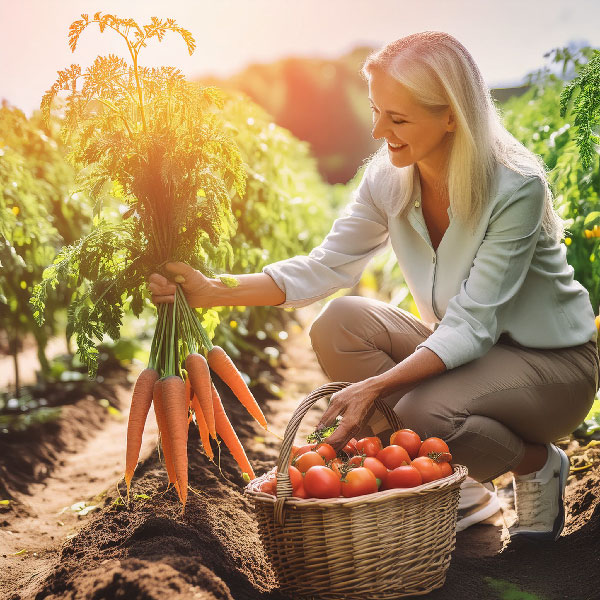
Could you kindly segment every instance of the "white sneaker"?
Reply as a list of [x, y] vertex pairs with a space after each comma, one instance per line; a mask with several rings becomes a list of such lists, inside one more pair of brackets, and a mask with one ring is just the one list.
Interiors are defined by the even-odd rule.
[[513, 476], [517, 521], [508, 529], [511, 536], [521, 536], [532, 539], [543, 540], [556, 540], [560, 535], [564, 526], [565, 519], [564, 500], [564, 492], [570, 467], [569, 459], [563, 451], [552, 444], [546, 444], [548, 451], [548, 458], [543, 468], [535, 473], [522, 476]]
[[500, 503], [493, 484], [489, 483], [482, 484], [471, 478], [467, 477], [460, 487], [460, 496], [458, 506], [458, 514], [456, 528], [456, 532], [460, 532], [470, 526], [479, 523], [485, 523], [496, 524], [502, 521]]

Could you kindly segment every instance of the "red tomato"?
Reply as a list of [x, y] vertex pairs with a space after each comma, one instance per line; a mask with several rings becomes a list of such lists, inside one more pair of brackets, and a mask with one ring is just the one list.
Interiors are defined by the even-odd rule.
[[304, 479], [304, 488], [308, 497], [321, 498], [321, 499], [338, 497], [341, 493], [341, 480], [332, 470], [325, 466], [313, 466], [307, 470]]
[[307, 495], [305, 489], [303, 485], [302, 485], [295, 489], [293, 493], [293, 497], [304, 499], [306, 499]]
[[342, 450], [346, 455], [351, 456], [357, 454], [357, 449], [356, 447], [357, 441], [355, 438], [351, 438], [347, 443]]
[[422, 475], [418, 469], [411, 465], [403, 465], [389, 471], [387, 475], [384, 489], [406, 488], [415, 487], [423, 483]]
[[327, 443], [321, 443], [316, 446], [314, 450], [319, 454], [324, 457], [326, 462], [330, 461], [336, 458], [337, 454], [331, 445]]
[[308, 444], [297, 448], [296, 453], [293, 455], [298, 457], [310, 451], [313, 451], [317, 445], [316, 443], [311, 443], [313, 444]]
[[334, 458], [333, 460], [328, 462], [327, 465], [341, 480], [342, 475], [341, 468], [343, 464], [343, 462], [341, 458]]
[[309, 451], [299, 456], [295, 463], [295, 465], [301, 473], [305, 474], [308, 469], [313, 466], [324, 466], [325, 462], [324, 458], [318, 453], [313, 451]]
[[375, 457], [382, 448], [382, 444], [379, 437], [374, 436], [372, 437], [363, 438], [356, 443], [356, 446], [358, 453], [365, 454], [366, 456], [370, 456]]
[[363, 466], [373, 472], [375, 476], [380, 482], [380, 489], [384, 484], [387, 477], [388, 471], [387, 467], [377, 458], [373, 457], [366, 457], [363, 462]]
[[421, 440], [418, 434], [412, 430], [408, 429], [402, 429], [393, 433], [390, 438], [390, 444], [402, 446], [408, 453], [411, 459], [417, 457], [421, 444]]
[[451, 453], [447, 452], [442, 452], [444, 453], [439, 453], [439, 455], [435, 455], [438, 457], [435, 459], [439, 464], [444, 463], [449, 463], [452, 461], [452, 457]]
[[448, 462], [441, 462], [437, 464], [440, 468], [441, 472], [441, 477], [446, 477], [453, 474], [453, 470], [452, 465]]
[[349, 471], [341, 483], [341, 492], [344, 497], [353, 497], [378, 492], [377, 483], [375, 475], [368, 469], [364, 467], [358, 467]]
[[361, 455], [357, 455], [350, 458], [348, 462], [351, 464], [353, 464], [358, 467], [363, 466], [363, 461], [366, 457]]
[[303, 476], [299, 469], [292, 465], [288, 466], [288, 471], [293, 490], [294, 490], [301, 485], [303, 480]]
[[267, 480], [263, 482], [259, 488], [261, 492], [267, 493], [273, 495], [275, 495], [276, 491], [276, 481], [273, 479], [267, 479]]
[[376, 457], [379, 460], [389, 469], [394, 469], [404, 464], [410, 464], [411, 460], [409, 454], [403, 447], [396, 445], [390, 445], [379, 451]]
[[421, 474], [424, 483], [430, 482], [435, 480], [441, 478], [441, 469], [439, 465], [430, 458], [426, 456], [421, 456], [414, 459], [411, 464], [419, 470]]
[[299, 448], [300, 447], [293, 445], [292, 446], [288, 463], [291, 463], [297, 454]]
[[423, 441], [419, 450], [418, 457], [427, 456], [431, 452], [440, 453], [449, 452], [449, 448], [445, 441], [440, 438], [434, 437], [430, 437]]

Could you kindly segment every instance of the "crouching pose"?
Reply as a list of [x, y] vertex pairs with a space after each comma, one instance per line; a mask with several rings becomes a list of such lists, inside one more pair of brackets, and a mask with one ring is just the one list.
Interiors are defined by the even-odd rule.
[[[321, 367], [330, 379], [354, 384], [334, 394], [320, 424], [331, 424], [337, 415], [343, 415], [342, 423], [329, 441], [339, 449], [350, 437], [372, 432], [381, 435], [387, 424], [372, 403], [381, 397], [395, 410], [404, 426], [424, 436], [439, 436], [448, 443], [455, 462], [466, 465], [470, 476], [461, 491], [458, 530], [488, 518], [499, 509], [492, 479], [512, 471], [518, 520], [509, 528], [510, 534], [552, 540], [560, 536], [565, 520], [563, 498], [569, 467], [567, 456], [551, 442], [572, 432], [588, 413], [598, 386], [598, 356], [594, 315], [587, 292], [575, 279], [566, 259], [562, 223], [554, 210], [543, 162], [505, 130], [480, 72], [468, 51], [452, 36], [439, 32], [422, 32], [402, 38], [369, 55], [362, 68], [373, 113], [373, 137], [386, 142], [368, 161], [360, 184], [343, 216], [336, 220], [324, 241], [307, 256], [297, 256], [266, 266], [261, 273], [238, 276], [240, 286], [231, 289], [179, 262], [167, 267], [184, 278], [183, 288], [191, 306], [244, 305], [305, 306], [355, 284], [371, 258], [391, 245], [421, 315], [420, 319], [390, 304], [357, 296], [340, 296], [327, 304], [311, 326], [310, 337]], [[174, 285], [156, 273], [149, 283], [155, 303], [173, 301]]]

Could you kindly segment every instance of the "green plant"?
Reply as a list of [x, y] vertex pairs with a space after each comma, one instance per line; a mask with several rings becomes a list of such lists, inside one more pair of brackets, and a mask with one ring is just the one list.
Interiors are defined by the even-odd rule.
[[[35, 289], [32, 300], [37, 321], [42, 324], [48, 291], [66, 279], [77, 289], [68, 314], [68, 330], [76, 336], [79, 355], [93, 376], [97, 365], [96, 339], [101, 341], [106, 334], [117, 340], [125, 309], [139, 315], [144, 305], [144, 284], [149, 275], [170, 260], [183, 260], [211, 275], [209, 261], [218, 267], [223, 267], [223, 248], [230, 247], [228, 239], [234, 230], [229, 198], [234, 191], [243, 195], [245, 176], [239, 152], [231, 137], [225, 134], [219, 111], [223, 104], [222, 93], [215, 88], [201, 88], [186, 81], [181, 71], [171, 67], [148, 69], [139, 64], [139, 53], [154, 37], [160, 42], [169, 31], [181, 35], [192, 54], [195, 44], [192, 35], [171, 19], [161, 20], [154, 17], [143, 27], [132, 20], [96, 13], [92, 19], [85, 15], [69, 27], [69, 44], [73, 52], [84, 29], [96, 23], [101, 32], [112, 31], [124, 39], [132, 64], [116, 56], [98, 57], [84, 73], [77, 64], [63, 70], [42, 101], [42, 111], [48, 116], [59, 93], [68, 92], [62, 132], [72, 149], [72, 159], [80, 168], [80, 181], [95, 203], [95, 226], [91, 233], [62, 250]], [[209, 348], [212, 344], [184, 299], [174, 306], [161, 306], [150, 361], [163, 375], [180, 374], [180, 350], [194, 351], [199, 341]], [[120, 218], [103, 212], [102, 197], [107, 188], [128, 208]]]
[[36, 342], [42, 374], [47, 377], [50, 369], [46, 355], [46, 347], [49, 336], [56, 333], [56, 315], [68, 303], [69, 293], [64, 284], [52, 290], [47, 299], [47, 323], [43, 328], [37, 327], [32, 319], [29, 298], [35, 283], [41, 278], [44, 267], [51, 261], [57, 249], [73, 235], [82, 232], [90, 223], [91, 215], [77, 199], [68, 193], [74, 179], [73, 171], [65, 159], [63, 150], [56, 136], [54, 122], [49, 122], [46, 127], [37, 115], [29, 119], [20, 111], [4, 103], [0, 109], [0, 329], [6, 332], [9, 342], [9, 349], [14, 358], [17, 395], [19, 386], [18, 357], [22, 340], [29, 334], [33, 334]]
[[[575, 52], [563, 47], [545, 55], [555, 63], [562, 63], [562, 72], [573, 71], [579, 74], [567, 85], [547, 67], [531, 74], [529, 79], [531, 87], [524, 95], [509, 100], [501, 106], [505, 125], [514, 136], [532, 151], [541, 156], [549, 170], [548, 178], [555, 197], [556, 208], [566, 224], [565, 242], [568, 262], [573, 266], [576, 279], [588, 290], [593, 307], [597, 310], [600, 303], [600, 264], [597, 259], [600, 239], [593, 234], [594, 226], [600, 223], [600, 169], [592, 151], [596, 138], [593, 132], [593, 125], [598, 122], [597, 108], [593, 90], [597, 75], [597, 58], [591, 63], [596, 52], [589, 48], [581, 48]], [[565, 117], [568, 99], [572, 97], [576, 87], [582, 85], [586, 90], [575, 104], [577, 133]]]

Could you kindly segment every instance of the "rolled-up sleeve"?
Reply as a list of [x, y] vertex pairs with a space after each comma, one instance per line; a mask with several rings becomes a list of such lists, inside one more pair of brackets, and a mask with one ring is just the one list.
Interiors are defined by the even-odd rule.
[[358, 282], [364, 269], [372, 257], [384, 250], [389, 243], [389, 236], [387, 218], [375, 204], [372, 197], [369, 182], [370, 175], [368, 166], [356, 191], [343, 216], [335, 220], [332, 228], [322, 243], [311, 251], [307, 256], [298, 256], [273, 263], [262, 268], [262, 272], [267, 273], [285, 294], [285, 301], [276, 306], [280, 308], [302, 307], [329, 296], [341, 289], [352, 287]]
[[484, 239], [477, 253], [467, 279], [462, 282], [459, 293], [449, 301], [445, 314], [435, 331], [416, 348], [426, 347], [438, 355], [449, 370], [485, 355], [497, 341], [503, 330], [503, 317], [516, 297], [527, 275], [541, 230], [544, 211], [545, 186], [538, 177], [531, 177], [492, 212]]

